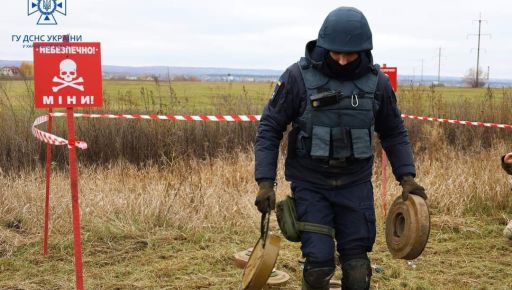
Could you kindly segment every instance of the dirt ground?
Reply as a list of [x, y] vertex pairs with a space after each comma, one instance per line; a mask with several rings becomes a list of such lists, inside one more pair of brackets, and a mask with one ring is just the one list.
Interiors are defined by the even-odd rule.
[[[163, 230], [144, 233], [106, 229], [100, 234], [84, 230], [83, 237], [85, 283], [87, 289], [239, 289], [242, 271], [234, 266], [232, 258], [235, 253], [251, 246], [258, 237], [255, 223], [254, 230], [223, 232], [211, 227], [193, 232]], [[505, 239], [502, 235], [504, 223], [502, 219], [451, 218], [434, 216], [429, 243], [423, 254], [413, 262], [393, 259], [388, 252], [383, 237], [384, 230], [381, 220], [378, 227], [378, 238], [371, 256], [372, 264], [384, 271], [373, 273], [372, 289], [512, 289], [512, 242]], [[48, 258], [43, 258], [40, 235], [26, 235], [12, 224], [0, 227], [0, 289], [74, 289], [72, 235], [54, 235], [50, 237], [50, 254]], [[277, 289], [299, 289], [301, 272], [299, 244], [284, 241], [276, 268], [288, 273], [291, 277], [288, 283]], [[338, 269], [335, 278], [341, 277]]]

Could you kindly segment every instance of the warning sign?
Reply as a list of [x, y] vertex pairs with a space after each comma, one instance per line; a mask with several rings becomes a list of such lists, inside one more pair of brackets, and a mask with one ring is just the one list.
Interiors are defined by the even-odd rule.
[[390, 80], [391, 84], [392, 87], [395, 92], [397, 91], [397, 67], [387, 67], [386, 65], [382, 65], [384, 66], [380, 68], [382, 72], [388, 76]]
[[35, 104], [35, 108], [63, 108], [86, 107], [101, 107], [103, 102], [102, 97], [102, 85], [101, 56], [100, 43], [73, 42], [73, 43], [52, 42], [38, 43], [34, 43], [34, 70]]

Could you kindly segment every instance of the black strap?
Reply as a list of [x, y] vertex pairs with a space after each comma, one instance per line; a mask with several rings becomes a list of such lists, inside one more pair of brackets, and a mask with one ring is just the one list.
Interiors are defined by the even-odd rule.
[[[335, 229], [329, 226], [319, 224], [304, 222], [295, 221], [299, 231], [305, 231], [323, 234], [330, 236], [335, 239]], [[295, 198], [295, 194], [293, 191], [290, 197], [289, 195], [288, 198], [293, 199]], [[292, 204], [295, 209], [295, 206], [293, 202], [292, 203]]]
[[270, 212], [264, 214], [263, 213], [261, 217], [260, 234], [260, 238], [262, 241], [263, 248], [265, 248], [265, 245], [269, 229], [270, 216]]
[[304, 231], [317, 233], [327, 235], [332, 237], [333, 239], [335, 236], [335, 232], [334, 228], [324, 225], [312, 223], [304, 222], [297, 222], [297, 225], [299, 229], [299, 231]]

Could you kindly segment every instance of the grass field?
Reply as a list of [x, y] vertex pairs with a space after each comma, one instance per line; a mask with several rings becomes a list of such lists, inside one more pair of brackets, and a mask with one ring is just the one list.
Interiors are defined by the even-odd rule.
[[[93, 236], [88, 232], [83, 242], [84, 248], [85, 285], [87, 289], [238, 289], [243, 271], [234, 267], [231, 257], [237, 252], [251, 246], [257, 238], [256, 231], [225, 230], [212, 228], [203, 233], [161, 229], [136, 233], [121, 231], [103, 236]], [[430, 241], [423, 255], [415, 261], [415, 269], [404, 260], [394, 260], [387, 251], [382, 235], [384, 227], [378, 226], [379, 237], [370, 256], [374, 265], [385, 270], [380, 273], [374, 272], [372, 279], [373, 289], [511, 289], [512, 283], [510, 276], [510, 251], [512, 246], [500, 237], [502, 226], [491, 219], [474, 219], [454, 220], [449, 217], [435, 217]], [[9, 233], [18, 237], [19, 246], [6, 258], [0, 259], [0, 288], [5, 289], [74, 289], [73, 253], [71, 235], [51, 235], [50, 257], [44, 258], [41, 254], [40, 236], [29, 236]], [[288, 273], [292, 278], [279, 289], [300, 289], [301, 270], [299, 245], [284, 242], [276, 268]], [[334, 279], [341, 278], [339, 268]]]
[[[233, 254], [252, 246], [258, 237], [258, 214], [253, 204], [256, 187], [253, 177], [254, 162], [252, 146], [256, 124], [223, 124], [151, 122], [134, 122], [127, 120], [77, 120], [78, 136], [89, 143], [90, 149], [79, 153], [80, 195], [86, 289], [238, 289], [242, 272], [231, 264]], [[511, 255], [512, 243], [502, 236], [503, 226], [512, 216], [511, 184], [500, 166], [499, 157], [511, 149], [512, 135], [506, 130], [431, 123], [407, 120], [406, 124], [413, 144], [418, 174], [418, 182], [427, 188], [432, 219], [432, 230], [427, 248], [413, 268], [405, 261], [392, 259], [385, 245], [379, 164], [376, 160], [374, 183], [378, 228], [377, 241], [371, 255], [372, 263], [383, 268], [385, 272], [373, 274], [373, 289], [512, 289]], [[29, 129], [34, 118], [44, 112], [32, 110], [31, 83], [0, 81], [0, 236], [0, 289], [73, 289], [74, 281], [69, 182], [67, 174], [65, 148], [55, 149], [52, 180], [50, 254], [48, 258], [42, 257], [42, 233], [44, 190], [44, 146], [31, 135]], [[132, 113], [250, 113], [259, 114], [273, 87], [271, 83], [232, 83], [176, 82], [171, 84], [150, 82], [106, 81], [104, 85], [106, 108], [97, 111]], [[397, 95], [403, 113], [492, 122], [511, 123], [512, 89], [485, 89], [401, 87]], [[290, 274], [291, 280], [281, 289], [298, 289], [301, 273], [299, 244], [284, 242], [277, 268]], [[283, 159], [279, 162], [278, 196], [282, 197], [289, 192], [289, 184], [283, 180]], [[388, 169], [389, 190], [388, 205], [401, 191]], [[64, 137], [63, 120], [56, 120], [57, 134]], [[274, 220], [273, 231], [278, 231]]]
[[[273, 83], [269, 82], [265, 83], [215, 82], [200, 82], [178, 81], [170, 83], [166, 82], [142, 81], [131, 81], [103, 80], [103, 88], [104, 108], [118, 110], [140, 110], [156, 112], [203, 113], [218, 113], [218, 108], [233, 109], [233, 105], [240, 109], [245, 109], [241, 102], [245, 102], [245, 106], [252, 104], [262, 105], [269, 97], [274, 87]], [[24, 106], [31, 101], [33, 90], [33, 80], [24, 81], [20, 80], [10, 81], [0, 80], [0, 94], [3, 90], [4, 95], [12, 96], [9, 100], [17, 107]]]
[[[85, 278], [87, 289], [237, 289], [242, 271], [233, 266], [232, 257], [235, 253], [251, 246], [258, 237], [258, 214], [252, 204], [255, 187], [252, 177], [253, 157], [245, 152], [228, 157], [205, 161], [184, 161], [178, 165], [187, 169], [182, 171], [163, 170], [153, 167], [141, 169], [122, 163], [103, 168], [81, 168], [80, 198], [82, 214]], [[512, 285], [510, 270], [510, 254], [512, 243], [503, 238], [501, 232], [512, 207], [510, 187], [496, 160], [483, 161], [488, 153], [482, 153], [469, 160], [463, 154], [453, 153], [450, 158], [454, 170], [441, 171], [445, 160], [419, 160], [418, 169], [421, 173], [418, 179], [428, 190], [433, 223], [429, 243], [424, 253], [415, 262], [416, 268], [411, 267], [406, 261], [393, 259], [387, 251], [384, 240], [383, 215], [380, 199], [380, 181], [374, 180], [378, 225], [378, 238], [371, 257], [374, 264], [383, 268], [385, 272], [373, 274], [373, 289], [510, 289]], [[21, 173], [13, 177], [0, 176], [0, 183], [5, 193], [0, 196], [1, 206], [0, 247], [0, 289], [73, 289], [74, 277], [70, 206], [68, 178], [65, 172], [57, 172], [52, 179], [51, 227], [49, 257], [42, 257], [43, 171]], [[285, 242], [281, 251], [277, 267], [291, 275], [291, 281], [281, 289], [298, 289], [301, 272], [299, 245]], [[280, 174], [278, 194], [282, 198], [290, 190]], [[396, 183], [391, 182], [388, 204], [398, 195], [399, 189]], [[467, 167], [473, 168], [465, 175], [459, 174]], [[275, 233], [277, 229], [274, 221], [272, 227]]]
[[[275, 83], [269, 82], [255, 82], [247, 83], [233, 82], [229, 83], [223, 82], [204, 82], [174, 81], [170, 83], [166, 81], [156, 81], [103, 80], [103, 92], [106, 108], [139, 109], [152, 109], [157, 108], [161, 105], [165, 110], [182, 109], [184, 105], [188, 112], [209, 112], [213, 109], [218, 110], [218, 105], [222, 105], [225, 97], [229, 97], [235, 100], [227, 100], [228, 103], [239, 100], [248, 101], [244, 98], [250, 97], [251, 103], [261, 106], [267, 101], [273, 90]], [[512, 88], [476, 88], [436, 87], [433, 93], [428, 96], [436, 95], [441, 96], [448, 102], [479, 101], [491, 97], [500, 100], [503, 96], [508, 97], [512, 94]], [[26, 102], [20, 96], [32, 95], [33, 89], [33, 80], [13, 80], [15, 81], [0, 80], [0, 87], [8, 96], [16, 96], [12, 101], [16, 103], [21, 101]], [[417, 91], [429, 92], [431, 88], [427, 86], [421, 87], [414, 87], [405, 85], [400, 87], [397, 93], [399, 100], [402, 96], [406, 97]]]

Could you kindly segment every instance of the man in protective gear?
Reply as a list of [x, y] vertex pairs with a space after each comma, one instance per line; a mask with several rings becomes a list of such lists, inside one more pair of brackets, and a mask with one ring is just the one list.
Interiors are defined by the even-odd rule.
[[[343, 289], [369, 289], [372, 272], [367, 253], [371, 251], [375, 240], [375, 213], [371, 180], [373, 161], [373, 148], [374, 131], [378, 135], [391, 163], [394, 175], [403, 187], [402, 197], [406, 200], [409, 194], [416, 194], [426, 199], [425, 189], [413, 180], [416, 174], [411, 148], [389, 79], [373, 63], [371, 30], [365, 17], [361, 11], [350, 7], [341, 7], [332, 11], [326, 18], [318, 34], [318, 39], [307, 43], [305, 55], [300, 61], [292, 65], [282, 74], [269, 102], [264, 109], [257, 133], [255, 148], [255, 176], [259, 189], [255, 203], [261, 213], [265, 213], [275, 208], [275, 193], [274, 188], [279, 147], [284, 132], [290, 122], [293, 126], [288, 135], [288, 146], [285, 167], [285, 177], [291, 184], [298, 221], [332, 227], [335, 231], [336, 249], [339, 254], [343, 277], [342, 281]], [[329, 289], [329, 282], [335, 270], [335, 242], [331, 235], [305, 231], [300, 236], [302, 253], [306, 259], [303, 272], [303, 289]]]

